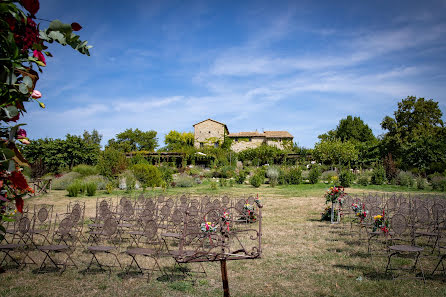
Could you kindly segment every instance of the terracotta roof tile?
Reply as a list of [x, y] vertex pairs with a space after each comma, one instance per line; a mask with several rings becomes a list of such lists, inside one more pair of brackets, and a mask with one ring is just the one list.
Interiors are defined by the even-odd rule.
[[285, 131], [264, 131], [263, 133], [255, 132], [243, 132], [233, 133], [226, 135], [229, 137], [256, 137], [275, 138], [293, 138], [293, 137], [289, 132]]

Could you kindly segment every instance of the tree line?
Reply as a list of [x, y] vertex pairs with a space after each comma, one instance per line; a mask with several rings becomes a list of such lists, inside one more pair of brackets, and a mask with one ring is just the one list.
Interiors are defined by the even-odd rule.
[[[103, 150], [100, 144], [102, 137], [96, 129], [91, 132], [86, 131], [80, 136], [67, 134], [64, 140], [48, 138], [35, 140], [22, 148], [24, 156], [33, 164], [34, 171], [55, 173], [82, 164], [102, 166], [112, 176], [119, 173], [126, 166], [125, 153], [150, 152], [181, 152], [185, 155], [182, 165], [194, 163], [204, 159], [218, 166], [233, 164], [238, 160], [256, 165], [269, 164], [283, 164], [297, 161], [294, 159], [287, 159], [288, 153], [293, 153], [300, 164], [312, 160], [330, 167], [360, 169], [381, 166], [388, 168], [392, 167], [422, 175], [426, 175], [436, 172], [444, 172], [446, 168], [446, 129], [442, 120], [443, 115], [436, 101], [410, 96], [398, 103], [397, 109], [392, 116], [385, 116], [380, 124], [385, 134], [375, 136], [369, 126], [358, 116], [349, 115], [340, 120], [336, 128], [318, 136], [319, 140], [312, 149], [296, 146], [286, 150], [280, 150], [274, 147], [262, 146], [255, 149], [249, 149], [236, 154], [230, 150], [230, 138], [219, 148], [207, 147], [198, 149], [194, 148], [194, 134], [189, 132], [170, 131], [165, 137], [163, 147], [159, 147], [156, 130], [142, 131], [138, 129], [128, 129], [109, 140]], [[108, 168], [111, 161], [116, 168]], [[202, 151], [206, 156], [197, 153]]]

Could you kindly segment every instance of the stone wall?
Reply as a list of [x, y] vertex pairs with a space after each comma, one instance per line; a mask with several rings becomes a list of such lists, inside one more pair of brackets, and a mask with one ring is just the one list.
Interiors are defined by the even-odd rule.
[[218, 123], [210, 120], [207, 120], [194, 126], [194, 145], [196, 148], [200, 148], [200, 143], [202, 143], [206, 146], [214, 146], [215, 142], [219, 142], [219, 146], [224, 142], [225, 129], [224, 125]]
[[235, 152], [239, 152], [249, 148], [256, 148], [263, 144], [265, 140], [265, 138], [263, 137], [251, 137], [251, 141], [244, 140], [240, 140], [236, 142], [234, 138], [231, 145], [231, 149]]

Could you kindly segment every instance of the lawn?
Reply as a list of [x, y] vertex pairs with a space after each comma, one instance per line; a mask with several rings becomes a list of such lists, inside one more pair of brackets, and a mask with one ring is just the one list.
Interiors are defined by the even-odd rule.
[[[446, 296], [446, 282], [444, 277], [427, 278], [426, 283], [417, 279], [394, 279], [384, 273], [387, 258], [385, 253], [381, 254], [375, 253], [371, 257], [367, 252], [367, 244], [364, 239], [360, 240], [356, 233], [354, 236], [349, 235], [347, 225], [333, 225], [319, 221], [321, 211], [324, 207], [325, 200], [323, 197], [327, 184], [269, 187], [264, 185], [258, 189], [245, 185], [239, 185], [211, 190], [207, 184], [185, 189], [176, 188], [167, 190], [167, 195], [176, 195], [180, 193], [219, 195], [226, 193], [235, 197], [252, 193], [259, 195], [264, 205], [263, 212], [263, 255], [261, 259], [228, 262], [228, 271], [229, 283], [232, 296], [424, 296]], [[71, 267], [61, 275], [55, 273], [35, 274], [33, 265], [22, 270], [11, 269], [0, 275], [0, 296], [190, 296], [222, 296], [220, 268], [218, 263], [205, 263], [207, 277], [199, 276], [196, 284], [186, 281], [165, 281], [153, 279], [148, 284], [145, 278], [121, 278], [118, 270], [111, 273], [82, 274]], [[94, 206], [97, 197], [68, 198], [65, 191], [55, 191], [47, 195], [28, 199], [25, 203], [29, 205], [44, 203], [54, 204], [56, 212], [63, 212], [70, 198], [85, 201], [89, 212], [86, 216], [94, 215]], [[427, 273], [434, 269], [435, 257], [422, 257], [421, 263]], [[81, 263], [87, 261], [87, 255], [78, 250], [76, 254]], [[348, 193], [361, 193], [370, 189], [356, 188], [347, 190]], [[147, 190], [147, 194], [158, 194], [161, 190]], [[123, 196], [124, 192], [113, 192], [112, 196]], [[165, 265], [172, 265], [172, 261], [166, 260]], [[140, 192], [132, 194], [136, 197]]]

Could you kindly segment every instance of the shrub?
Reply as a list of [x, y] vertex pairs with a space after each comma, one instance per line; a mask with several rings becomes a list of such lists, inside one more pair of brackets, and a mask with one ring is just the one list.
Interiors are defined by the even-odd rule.
[[257, 188], [262, 184], [264, 180], [264, 176], [260, 174], [256, 173], [251, 177], [249, 181], [251, 185]]
[[99, 157], [97, 167], [100, 174], [108, 178], [113, 178], [117, 176], [126, 170], [128, 166], [128, 161], [124, 153], [115, 149], [111, 148], [107, 148], [103, 151], [102, 151]]
[[226, 180], [224, 178], [220, 178], [219, 181], [220, 187], [225, 187], [226, 185]]
[[52, 189], [57, 190], [67, 190], [67, 187], [72, 184], [75, 180], [79, 179], [82, 176], [77, 172], [70, 172], [52, 180]]
[[236, 183], [241, 184], [243, 184], [245, 181], [247, 176], [247, 172], [243, 170], [240, 170], [238, 174], [239, 175], [236, 175], [235, 179]]
[[420, 176], [418, 176], [416, 180], [417, 185], [417, 189], [424, 190], [426, 187], [426, 183], [424, 178]]
[[287, 184], [297, 185], [301, 183], [302, 181], [302, 170], [297, 167], [291, 167], [286, 174], [286, 180]]
[[77, 197], [80, 191], [81, 191], [82, 185], [80, 181], [78, 180], [76, 180], [68, 186], [67, 186], [66, 190], [68, 191], [68, 196], [71, 197]]
[[313, 184], [314, 184], [318, 183], [319, 179], [319, 178], [321, 175], [321, 174], [320, 170], [318, 166], [313, 166], [310, 171], [309, 174], [308, 178], [310, 183]]
[[328, 170], [330, 171], [324, 171], [321, 176], [321, 178], [323, 181], [327, 181], [329, 182], [333, 180], [335, 176], [336, 178], [337, 176], [337, 175], [336, 171], [332, 170]]
[[128, 192], [130, 192], [135, 189], [136, 185], [136, 179], [132, 172], [128, 170], [119, 175], [118, 179], [119, 183], [119, 187], [120, 189], [124, 189]]
[[436, 176], [432, 178], [431, 182], [432, 188], [433, 190], [446, 191], [446, 177], [440, 176]]
[[85, 183], [87, 183], [91, 182], [96, 184], [97, 190], [105, 190], [107, 185], [109, 182], [109, 180], [103, 176], [99, 175], [92, 175], [84, 178], [81, 180]]
[[361, 174], [358, 179], [358, 184], [359, 184], [363, 186], [367, 186], [369, 182], [368, 176], [365, 174]]
[[266, 176], [269, 178], [269, 182], [272, 187], [273, 187], [277, 184], [279, 176], [279, 170], [277, 167], [273, 166], [269, 166], [266, 172]]
[[162, 181], [162, 175], [160, 171], [156, 166], [148, 164], [140, 163], [138, 164], [133, 165], [132, 170], [133, 173], [136, 179], [139, 181], [143, 188], [160, 186]]
[[353, 173], [350, 170], [346, 169], [344, 171], [343, 169], [339, 175], [339, 182], [342, 187], [349, 187], [351, 186], [353, 182], [355, 177]]
[[398, 185], [403, 186], [410, 187], [408, 186], [413, 186], [414, 182], [412, 174], [410, 172], [400, 171], [397, 176], [396, 181]]
[[213, 180], [211, 181], [210, 182], [210, 189], [213, 190], [217, 190], [217, 183]]
[[164, 166], [160, 166], [159, 169], [160, 170], [162, 179], [166, 184], [170, 184], [173, 180], [173, 176], [174, 170], [173, 168], [169, 166], [163, 165]]
[[96, 183], [92, 182], [88, 182], [90, 183], [85, 183], [86, 186], [86, 190], [87, 196], [94, 196], [96, 192], [97, 188]]
[[113, 191], [115, 187], [115, 184], [113, 182], [109, 182], [108, 184], [107, 182], [106, 188], [106, 192], [107, 194], [111, 194]]
[[221, 167], [219, 171], [220, 171], [220, 177], [226, 178], [230, 178], [235, 176], [235, 167], [233, 166], [228, 165]]
[[386, 176], [386, 172], [383, 166], [377, 166], [377, 167], [373, 169], [371, 180], [371, 183], [375, 185], [382, 185], [384, 182], [385, 184]]
[[234, 186], [234, 181], [235, 180], [231, 179], [229, 181], [229, 186], [232, 187]]
[[176, 187], [192, 187], [195, 183], [194, 178], [190, 176], [183, 174], [181, 174], [174, 178], [174, 180]]
[[78, 172], [82, 177], [84, 177], [92, 175], [97, 175], [98, 173], [98, 169], [94, 166], [82, 164], [81, 164], [72, 168], [73, 173], [74, 172]]

